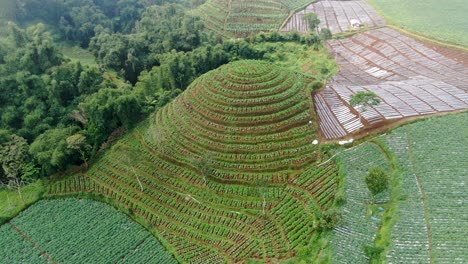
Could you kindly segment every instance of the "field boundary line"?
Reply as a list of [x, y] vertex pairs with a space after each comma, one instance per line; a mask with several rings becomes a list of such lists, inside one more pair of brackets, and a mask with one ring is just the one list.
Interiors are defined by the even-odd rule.
[[35, 242], [20, 229], [15, 225], [13, 223], [9, 223], [15, 231], [19, 233], [25, 240], [32, 244], [35, 249], [39, 251], [41, 255], [45, 256], [49, 261], [55, 264], [57, 264], [57, 263], [47, 252], [40, 248], [38, 244]]
[[419, 33], [393, 25], [388, 25], [386, 26], [390, 28], [398, 31], [404, 34], [419, 40], [424, 41], [432, 42], [432, 43], [440, 45], [448, 48], [452, 48], [460, 50], [464, 52], [468, 52], [468, 47], [451, 43], [450, 42], [446, 42], [431, 38], [420, 33]]

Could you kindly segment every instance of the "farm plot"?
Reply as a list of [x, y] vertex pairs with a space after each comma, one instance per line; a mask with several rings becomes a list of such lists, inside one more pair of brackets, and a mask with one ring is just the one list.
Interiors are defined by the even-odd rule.
[[331, 1], [326, 0], [322, 1], [319, 1], [308, 6], [305, 9], [294, 14], [282, 29], [282, 31], [286, 31], [288, 32], [295, 31], [303, 33], [309, 32], [309, 27], [307, 22], [304, 18], [307, 13], [315, 13], [321, 21], [319, 28], [329, 28], [333, 34], [346, 32], [354, 30], [353, 25], [356, 21], [363, 26], [371, 28], [385, 25], [385, 20], [381, 18], [375, 10], [364, 0], [342, 1]]
[[221, 263], [241, 262], [251, 259], [273, 262], [292, 257], [298, 248], [308, 244], [314, 231], [313, 222], [315, 217], [332, 206], [338, 183], [337, 166], [332, 163], [317, 167], [322, 158], [317, 146], [312, 143], [317, 136], [311, 113], [312, 109], [310, 94], [306, 93], [306, 81], [301, 76], [265, 62], [253, 61], [240, 61], [223, 66], [200, 77], [180, 96], [120, 141], [95, 164], [86, 175], [78, 175], [51, 186], [49, 192], [53, 194], [76, 192], [95, 192], [111, 198], [127, 207], [153, 225], [156, 231], [174, 247], [182, 260], [189, 263]]
[[256, 1], [236, 0], [209, 0], [196, 11], [204, 19], [206, 27], [211, 30], [222, 36], [229, 37], [234, 37], [245, 36], [251, 33], [262, 31], [278, 30], [283, 22], [291, 12], [311, 2], [310, 0], [296, 0], [292, 1], [282, 0], [260, 0]]
[[[338, 138], [354, 132], [358, 129], [368, 125], [373, 125], [382, 121], [467, 109], [468, 105], [468, 68], [454, 60], [445, 56], [417, 41], [388, 28], [384, 28], [369, 31], [343, 40], [335, 40], [328, 43], [340, 67], [340, 71], [325, 90], [315, 95], [316, 106], [321, 120], [320, 128], [325, 138]], [[382, 103], [368, 110], [359, 118], [359, 113], [348, 104], [350, 97], [359, 91], [371, 91], [375, 93], [382, 99]]]
[[368, 0], [372, 5], [394, 25], [422, 34], [431, 38], [468, 47], [468, 21], [465, 17], [468, 12], [468, 6], [466, 0], [452, 0], [448, 1], [430, 0], [395, 0], [391, 1], [385, 0]]
[[341, 155], [345, 177], [345, 192], [346, 204], [342, 207], [343, 217], [343, 223], [334, 229], [331, 243], [333, 250], [333, 263], [363, 263], [370, 262], [364, 251], [364, 247], [373, 245], [381, 221], [371, 219], [371, 215], [368, 214], [368, 208], [370, 197], [370, 193], [365, 183], [364, 179], [371, 167], [379, 167], [389, 171], [390, 165], [387, 159], [377, 145], [367, 143], [352, 150], [348, 151]]
[[0, 20], [5, 19], [11, 20], [15, 20], [16, 16], [16, 1], [12, 0], [0, 0]]
[[73, 199], [48, 200], [41, 201], [26, 210], [7, 224], [0, 228], [1, 246], [0, 259], [9, 263], [114, 263], [120, 262], [147, 263], [177, 263], [173, 256], [169, 254], [159, 241], [143, 228], [109, 206], [94, 201]]
[[404, 199], [400, 205], [400, 215], [392, 231], [392, 238], [393, 244], [387, 256], [390, 263], [466, 263], [468, 248], [468, 207], [466, 202], [468, 198], [467, 178], [468, 166], [466, 147], [468, 143], [468, 114], [464, 113], [429, 120], [409, 125], [398, 129], [385, 137], [387, 143], [391, 150], [395, 152], [404, 171], [404, 176], [401, 183]]

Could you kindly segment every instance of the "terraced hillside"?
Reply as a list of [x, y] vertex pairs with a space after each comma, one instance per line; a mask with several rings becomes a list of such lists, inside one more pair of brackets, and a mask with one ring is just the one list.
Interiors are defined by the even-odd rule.
[[177, 263], [176, 259], [170, 254], [166, 250], [153, 235], [121, 213], [109, 206], [95, 201], [72, 199], [62, 200], [43, 200], [32, 206], [8, 223], [0, 227], [0, 259], [2, 263], [149, 263], [170, 264]]
[[303, 7], [313, 1], [310, 0], [259, 0], [255, 1], [239, 0], [208, 0], [205, 4], [200, 7], [197, 11], [204, 19], [207, 28], [222, 36], [230, 37], [239, 36], [244, 36], [254, 32], [263, 31], [278, 30], [282, 24], [291, 13], [297, 9]]
[[16, 16], [16, 1], [14, 0], [0, 0], [0, 20], [4, 19], [9, 20], [15, 20]]
[[301, 76], [264, 62], [252, 61], [242, 61], [229, 64], [200, 77], [180, 96], [120, 141], [84, 174], [58, 182], [48, 191], [53, 194], [80, 192], [95, 192], [111, 198], [127, 207], [151, 224], [166, 241], [174, 247], [182, 260], [191, 263], [209, 263], [242, 262], [247, 259], [258, 259], [269, 262], [292, 257], [301, 246], [308, 244], [314, 231], [314, 226], [321, 213], [331, 207], [338, 182], [336, 166], [332, 163], [319, 167], [315, 166], [322, 159], [316, 146], [312, 144], [316, 136], [315, 122], [312, 118], [313, 107], [311, 97], [305, 88], [306, 82]]

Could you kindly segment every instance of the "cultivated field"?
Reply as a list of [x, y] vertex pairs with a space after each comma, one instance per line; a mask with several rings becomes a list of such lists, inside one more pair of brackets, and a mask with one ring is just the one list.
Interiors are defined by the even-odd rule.
[[14, 20], [16, 17], [16, 1], [14, 0], [0, 0], [0, 20], [3, 19]]
[[[386, 120], [391, 120], [436, 113], [468, 109], [468, 68], [449, 57], [443, 55], [421, 43], [394, 30], [385, 28], [365, 32], [349, 38], [330, 41], [328, 44], [340, 67], [340, 71], [325, 90], [315, 95], [316, 106], [321, 120], [321, 129], [325, 138], [334, 138], [343, 137], [367, 125], [371, 125]], [[382, 103], [363, 114], [363, 119], [359, 119], [359, 113], [347, 103], [353, 94], [359, 91], [373, 91], [382, 99]]]
[[368, 214], [368, 208], [371, 195], [365, 183], [364, 179], [368, 171], [372, 167], [379, 167], [387, 171], [390, 171], [390, 164], [386, 157], [376, 144], [366, 143], [353, 150], [347, 151], [341, 155], [345, 177], [345, 192], [346, 204], [342, 207], [343, 215], [343, 223], [334, 229], [331, 243], [333, 250], [333, 263], [369, 263], [369, 259], [364, 252], [364, 247], [374, 245], [374, 241], [381, 221], [371, 219], [372, 214]]
[[107, 205], [89, 200], [67, 199], [65, 200], [47, 200], [41, 201], [26, 210], [10, 222], [0, 227], [0, 258], [3, 263], [149, 263], [178, 263], [155, 238], [147, 231], [124, 215]]
[[468, 163], [466, 148], [468, 144], [468, 113], [439, 118], [435, 118], [400, 128], [385, 137], [389, 147], [397, 156], [404, 172], [401, 182], [403, 199], [400, 205], [400, 215], [392, 233], [393, 244], [387, 256], [390, 263], [465, 263], [468, 258], [468, 203], [468, 185], [467, 181]]
[[316, 13], [321, 22], [318, 28], [329, 28], [333, 34], [341, 33], [351, 31], [353, 30], [352, 23], [354, 21], [360, 22], [362, 26], [371, 28], [385, 25], [385, 21], [377, 13], [365, 0], [341, 1], [334, 1], [322, 0], [307, 6], [305, 9], [294, 14], [282, 29], [282, 31], [297, 31], [302, 33], [309, 32], [308, 24], [304, 17], [307, 13]]
[[208, 0], [205, 4], [200, 7], [197, 11], [204, 19], [206, 27], [211, 30], [222, 36], [230, 37], [237, 36], [244, 36], [250, 33], [262, 31], [278, 30], [291, 12], [306, 5], [312, 1], [308, 0], [260, 0], [256, 1], [236, 0]]
[[422, 34], [431, 38], [468, 47], [468, 19], [466, 19], [468, 11], [468, 6], [466, 0], [452, 0], [448, 1], [430, 0], [395, 0], [391, 1], [385, 0], [370, 0], [369, 2], [389, 20], [389, 22], [405, 29]]
[[[399, 191], [388, 190], [380, 198], [379, 204], [374, 205], [369, 201], [370, 195], [365, 183], [364, 178], [369, 168], [375, 166], [385, 169], [391, 168], [388, 157], [375, 143], [366, 143], [340, 154], [345, 176], [345, 185], [346, 203], [342, 208], [344, 223], [335, 228], [331, 239], [333, 263], [369, 263], [369, 257], [364, 251], [364, 246], [375, 246], [384, 235], [388, 242], [384, 245], [383, 263], [465, 263], [468, 258], [468, 206], [466, 202], [468, 198], [467, 178], [468, 164], [466, 157], [466, 146], [468, 142], [468, 113], [437, 117], [401, 127], [386, 135], [380, 136], [378, 140], [388, 147], [389, 155], [397, 157], [391, 162], [396, 162], [399, 169], [396, 174], [392, 173], [391, 189], [395, 186]], [[387, 224], [382, 232], [381, 225], [387, 219], [394, 219], [394, 224]], [[378, 207], [383, 207], [380, 213]]]
[[293, 256], [300, 247], [308, 244], [314, 231], [314, 219], [332, 206], [338, 182], [337, 167], [332, 163], [318, 167], [314, 165], [322, 159], [316, 146], [312, 144], [316, 136], [310, 94], [306, 92], [305, 81], [301, 76], [265, 62], [242, 61], [229, 64], [200, 77], [180, 96], [133, 132], [121, 140], [85, 174], [54, 184], [49, 191], [53, 194], [80, 192], [93, 192], [105, 195], [124, 205], [153, 225], [160, 235], [174, 247], [183, 261], [191, 263], [218, 263], [243, 261], [247, 259], [259, 259], [269, 263]]

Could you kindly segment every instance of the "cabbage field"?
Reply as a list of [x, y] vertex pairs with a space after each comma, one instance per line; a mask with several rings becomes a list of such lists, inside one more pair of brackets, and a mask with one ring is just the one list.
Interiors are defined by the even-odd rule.
[[10, 222], [0, 227], [0, 258], [3, 263], [134, 263], [178, 263], [175, 259], [161, 244], [153, 235], [123, 214], [109, 206], [96, 201], [73, 199], [65, 199], [61, 200], [43, 200], [30, 207]]
[[369, 2], [391, 23], [410, 31], [419, 33], [426, 36], [440, 40], [464, 46], [468, 46], [468, 19], [466, 19], [468, 11], [468, 5], [466, 0], [452, 0], [448, 1], [428, 0], [395, 0], [391, 1], [385, 0], [370, 0]]
[[[466, 156], [466, 147], [468, 143], [468, 113], [440, 117], [436, 117], [398, 128], [387, 135], [378, 136], [378, 140], [388, 154], [384, 155], [381, 148], [373, 143], [362, 144], [341, 154], [345, 178], [345, 193], [346, 203], [342, 209], [344, 222], [334, 230], [331, 242], [333, 249], [334, 263], [368, 263], [371, 256], [365, 252], [365, 248], [379, 246], [383, 250], [379, 259], [389, 263], [465, 263], [468, 258], [468, 239], [466, 235], [468, 230], [468, 190], [467, 186], [468, 160]], [[399, 171], [392, 173], [391, 189], [383, 194], [375, 206], [369, 200], [369, 193], [364, 181], [368, 168], [375, 166], [389, 170], [389, 154]], [[376, 210], [379, 206], [382, 211]]]

